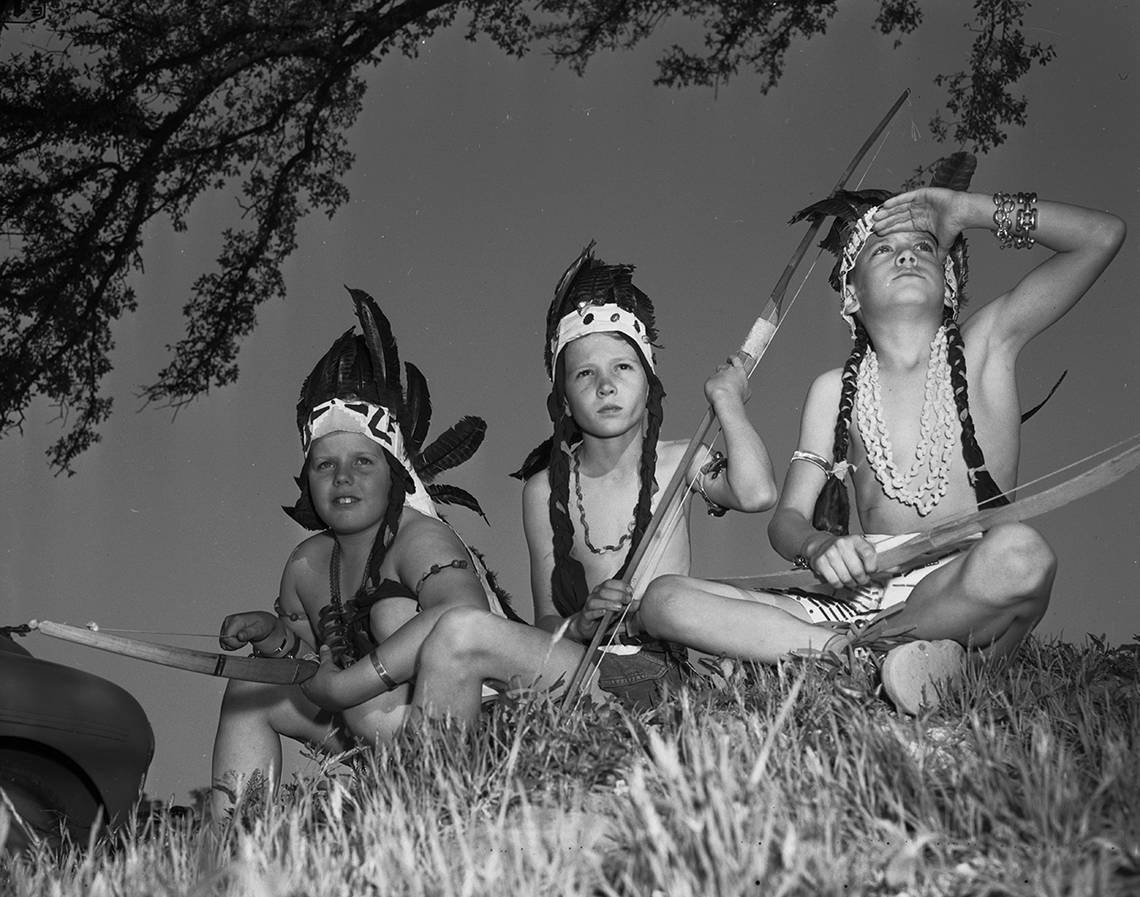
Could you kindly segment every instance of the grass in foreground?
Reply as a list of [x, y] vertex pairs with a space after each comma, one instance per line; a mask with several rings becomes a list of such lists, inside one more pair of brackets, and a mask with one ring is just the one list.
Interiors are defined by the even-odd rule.
[[[479, 734], [467, 739], [443, 730], [412, 736], [386, 750], [351, 757], [356, 773], [334, 763], [287, 787], [272, 802], [250, 800], [215, 838], [200, 820], [153, 816], [120, 843], [48, 849], [0, 862], [0, 895], [267, 895], [627, 895], [631, 897], [733, 895], [1140, 895], [1140, 642], [1112, 649], [1094, 639], [1084, 646], [1030, 641], [1006, 674], [980, 673], [940, 709], [919, 718], [899, 718], [884, 702], [813, 664], [791, 663], [778, 670], [746, 667], [730, 673], [725, 687], [698, 686], [650, 718], [635, 719], [611, 708], [588, 708], [562, 724], [544, 696], [495, 706]], [[9, 821], [0, 809], [0, 840]]]

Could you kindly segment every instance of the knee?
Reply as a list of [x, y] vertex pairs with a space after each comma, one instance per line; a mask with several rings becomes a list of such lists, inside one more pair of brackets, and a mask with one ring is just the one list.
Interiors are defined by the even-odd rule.
[[1010, 600], [1024, 600], [1028, 598], [1039, 598], [1046, 603], [1057, 568], [1057, 559], [1053, 550], [1037, 531], [1023, 524], [1013, 523], [1000, 525], [988, 531], [976, 550], [979, 573], [989, 584], [988, 592], [996, 598]]
[[669, 622], [673, 619], [684, 600], [688, 578], [677, 574], [667, 574], [653, 580], [643, 595], [638, 612], [638, 619], [644, 629], [652, 636], [660, 636], [668, 627]]
[[492, 615], [486, 611], [470, 607], [455, 607], [442, 614], [424, 641], [420, 656], [420, 669], [444, 666], [469, 667], [484, 643], [484, 625]]
[[266, 715], [271, 704], [274, 687], [262, 683], [233, 679], [229, 679], [226, 685], [221, 704], [221, 715], [223, 719], [261, 713]]

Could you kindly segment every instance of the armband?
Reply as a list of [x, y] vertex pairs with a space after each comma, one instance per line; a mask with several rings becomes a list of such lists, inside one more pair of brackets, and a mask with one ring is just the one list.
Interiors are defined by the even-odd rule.
[[425, 583], [429, 578], [442, 572], [448, 569], [467, 569], [471, 566], [468, 561], [463, 559], [454, 559], [448, 563], [442, 564], [433, 564], [421, 577], [417, 583], [414, 590], [417, 599]]
[[279, 618], [293, 622], [300, 622], [306, 619], [304, 613], [294, 612], [286, 612], [282, 609], [280, 595], [275, 600], [273, 606], [274, 612]]

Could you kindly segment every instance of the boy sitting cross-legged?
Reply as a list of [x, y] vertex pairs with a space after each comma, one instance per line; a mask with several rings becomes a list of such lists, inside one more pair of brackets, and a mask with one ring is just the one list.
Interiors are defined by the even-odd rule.
[[[554, 425], [554, 436], [530, 454], [517, 476], [524, 477], [523, 508], [537, 626], [518, 625], [464, 607], [444, 614], [424, 645], [413, 702], [431, 717], [450, 717], [469, 724], [478, 717], [480, 686], [485, 679], [548, 688], [574, 673], [602, 616], [632, 603], [629, 628], [636, 634], [637, 598], [621, 578], [654, 510], [659, 484], [670, 480], [685, 451], [685, 443], [659, 441], [664, 391], [656, 374], [653, 347], [656, 335], [652, 303], [632, 282], [632, 265], [607, 265], [594, 257], [590, 245], [559, 281], [547, 319], [546, 366], [553, 385], [547, 406]], [[774, 504], [775, 487], [767, 452], [743, 411], [748, 392], [744, 357], [732, 356], [704, 385], [725, 433], [727, 457], [687, 472], [711, 506], [758, 512]], [[606, 691], [638, 710], [652, 706], [666, 689], [679, 686], [682, 666], [675, 647], [630, 636], [602, 655], [594, 697]], [[690, 560], [687, 518], [664, 542], [658, 570], [687, 574]]]
[[[1125, 224], [1111, 214], [1056, 202], [1037, 202], [1034, 194], [988, 195], [929, 187], [895, 196], [879, 191], [843, 192], [800, 213], [838, 216], [830, 241], [840, 257], [832, 278], [856, 344], [845, 366], [822, 374], [811, 386], [804, 406], [799, 442], [768, 535], [779, 554], [815, 572], [821, 584], [819, 593], [777, 594], [671, 575], [652, 583], [641, 605], [641, 622], [652, 635], [711, 652], [772, 663], [804, 648], [841, 653], [853, 639], [912, 639], [888, 655], [883, 667], [884, 686], [897, 705], [910, 712], [936, 700], [932, 680], [954, 677], [966, 646], [1000, 660], [1009, 656], [1045, 613], [1055, 572], [1055, 554], [1035, 530], [1020, 523], [995, 526], [962, 552], [897, 576], [878, 575], [877, 552], [954, 515], [1008, 500], [1002, 494], [1016, 486], [1020, 440], [1015, 364], [1023, 346], [1070, 310], [1110, 262], [1124, 240]], [[964, 230], [995, 229], [999, 244], [1026, 249], [1036, 241], [1053, 253], [959, 325], [958, 314], [966, 274]], [[862, 534], [848, 533], [847, 477], [851, 477]]]

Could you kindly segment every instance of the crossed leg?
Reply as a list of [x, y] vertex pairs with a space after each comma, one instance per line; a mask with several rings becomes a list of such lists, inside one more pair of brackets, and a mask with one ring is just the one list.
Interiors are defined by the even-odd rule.
[[[424, 643], [417, 672], [413, 706], [427, 718], [451, 718], [465, 725], [477, 722], [481, 703], [481, 688], [484, 680], [543, 689], [551, 688], [561, 679], [569, 681], [585, 653], [585, 646], [565, 638], [556, 640], [550, 632], [529, 625], [512, 622], [478, 609], [461, 607], [452, 609], [443, 614]], [[602, 693], [591, 683], [591, 693], [599, 698]]]
[[[1045, 613], [1056, 569], [1055, 555], [1038, 533], [1018, 523], [996, 526], [968, 551], [933, 571], [915, 587], [899, 612], [868, 629], [867, 635], [908, 637], [927, 640], [948, 639], [979, 649], [998, 660], [1006, 659]], [[652, 636], [679, 642], [707, 652], [772, 663], [792, 651], [808, 648], [823, 649], [835, 635], [834, 629], [809, 623], [801, 606], [792, 598], [679, 576], [664, 576], [651, 583], [639, 610], [639, 620]]]

